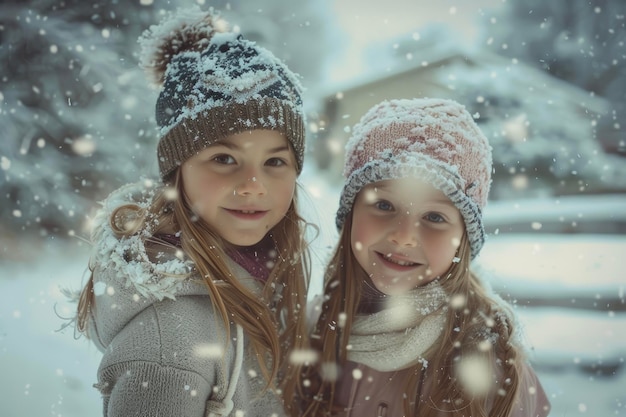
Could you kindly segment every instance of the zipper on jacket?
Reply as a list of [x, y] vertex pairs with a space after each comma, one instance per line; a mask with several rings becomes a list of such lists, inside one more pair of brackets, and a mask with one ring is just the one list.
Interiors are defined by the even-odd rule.
[[[348, 405], [347, 410], [346, 417], [350, 417], [352, 414], [353, 404], [354, 406], [356, 394], [358, 390], [358, 385], [360, 385], [360, 379], [358, 380], [352, 378], [351, 388]], [[360, 365], [359, 363], [355, 369], [359, 369], [360, 371]]]
[[388, 404], [384, 402], [382, 402], [378, 404], [377, 411], [377, 417], [387, 417], [388, 413]]

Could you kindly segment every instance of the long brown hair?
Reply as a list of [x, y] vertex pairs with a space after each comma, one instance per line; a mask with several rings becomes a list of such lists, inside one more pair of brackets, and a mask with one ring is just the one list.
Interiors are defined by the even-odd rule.
[[[513, 342], [514, 327], [508, 307], [490, 296], [477, 278], [470, 270], [470, 247], [466, 235], [461, 241], [458, 254], [461, 262], [453, 263], [449, 271], [439, 279], [450, 300], [463, 296], [464, 302], [460, 306], [452, 302], [447, 306], [446, 319], [447, 325], [439, 339], [424, 355], [428, 367], [420, 363], [413, 366], [413, 372], [408, 372], [405, 382], [404, 411], [407, 416], [430, 417], [442, 412], [451, 417], [496, 415], [508, 416], [517, 397], [521, 351]], [[328, 265], [325, 275], [324, 301], [321, 314], [311, 338], [311, 343], [318, 353], [319, 360], [313, 365], [301, 369], [297, 393], [300, 397], [304, 416], [332, 415], [336, 381], [324, 377], [327, 369], [334, 366], [339, 373], [347, 360], [347, 347], [353, 319], [358, 313], [365, 273], [358, 263], [351, 248], [352, 212], [347, 217], [336, 249]], [[499, 385], [487, 395], [476, 397], [465, 389], [454, 369], [460, 358], [479, 354], [497, 367]], [[419, 387], [423, 380], [429, 381], [427, 387]], [[490, 348], [485, 349], [485, 341]]]
[[[159, 187], [147, 210], [136, 204], [126, 204], [115, 209], [109, 220], [111, 228], [118, 237], [142, 234], [146, 230], [150, 231], [146, 240], [165, 230], [181, 230], [181, 244], [183, 252], [194, 263], [195, 273], [207, 286], [212, 305], [222, 318], [225, 329], [229, 332], [231, 321], [242, 327], [259, 360], [260, 368], [267, 382], [266, 388], [273, 386], [273, 382], [278, 376], [279, 386], [286, 398], [293, 398], [295, 370], [288, 361], [290, 351], [303, 348], [308, 345], [305, 309], [310, 271], [309, 249], [304, 237], [304, 229], [308, 224], [297, 212], [297, 189], [286, 215], [270, 232], [278, 252], [277, 259], [263, 290], [263, 297], [259, 298], [237, 280], [231, 272], [227, 262], [226, 248], [228, 244], [205, 223], [194, 216], [183, 190], [182, 176], [179, 168], [173, 175], [172, 184]], [[91, 276], [80, 296], [77, 311], [77, 329], [88, 337], [88, 328], [94, 300], [93, 287], [93, 266], [90, 264]], [[281, 297], [272, 297], [276, 288], [282, 288]], [[173, 189], [180, 198], [170, 198]], [[226, 284], [215, 285], [215, 278]]]

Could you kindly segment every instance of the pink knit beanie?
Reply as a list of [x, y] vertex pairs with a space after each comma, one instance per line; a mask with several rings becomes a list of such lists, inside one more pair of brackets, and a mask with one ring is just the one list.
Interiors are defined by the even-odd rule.
[[336, 219], [337, 228], [341, 229], [359, 191], [368, 184], [384, 180], [414, 177], [427, 182], [444, 193], [455, 205], [463, 217], [471, 248], [472, 259], [477, 256], [484, 243], [485, 237], [482, 219], [482, 210], [486, 204], [491, 181], [492, 160], [491, 149], [487, 139], [475, 123], [471, 115], [457, 102], [441, 99], [385, 100], [371, 108], [354, 127], [352, 135], [346, 146], [346, 161], [344, 169], [345, 182]]

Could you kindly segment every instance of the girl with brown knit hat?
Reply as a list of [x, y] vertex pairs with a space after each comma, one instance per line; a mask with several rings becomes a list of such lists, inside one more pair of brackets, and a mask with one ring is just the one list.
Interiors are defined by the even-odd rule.
[[160, 88], [155, 112], [159, 130], [158, 159], [161, 181], [127, 185], [111, 194], [96, 218], [92, 238], [94, 246], [90, 264], [91, 276], [79, 299], [77, 327], [103, 351], [96, 387], [102, 392], [105, 416], [284, 416], [286, 412], [280, 393], [289, 399], [295, 385], [288, 361], [289, 353], [307, 342], [304, 310], [308, 281], [308, 249], [302, 235], [306, 224], [298, 213], [296, 187], [304, 152], [304, 118], [299, 79], [268, 51], [228, 30], [218, 15], [195, 8], [175, 12], [145, 32], [140, 39], [142, 51], [141, 63]]
[[493, 294], [470, 269], [470, 262], [480, 251], [485, 239], [481, 212], [487, 201], [492, 169], [491, 148], [469, 113], [459, 103], [440, 99], [387, 100], [371, 108], [355, 127], [346, 148], [345, 182], [336, 219], [341, 239], [326, 271], [324, 299], [311, 341], [318, 351], [318, 360], [302, 372], [299, 390], [304, 399], [304, 415], [458, 417], [465, 416], [532, 417], [549, 415], [549, 403], [538, 379], [526, 360], [514, 316], [502, 299]]

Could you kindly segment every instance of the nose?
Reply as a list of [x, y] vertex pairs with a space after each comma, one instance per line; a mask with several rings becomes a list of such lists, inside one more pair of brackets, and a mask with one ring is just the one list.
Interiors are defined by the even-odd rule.
[[246, 173], [238, 182], [234, 189], [234, 194], [241, 196], [262, 195], [266, 194], [267, 190], [263, 182], [258, 174], [252, 173]]
[[400, 217], [397, 223], [393, 226], [388, 235], [389, 241], [400, 247], [414, 247], [418, 245], [418, 231], [419, 223], [409, 215]]

